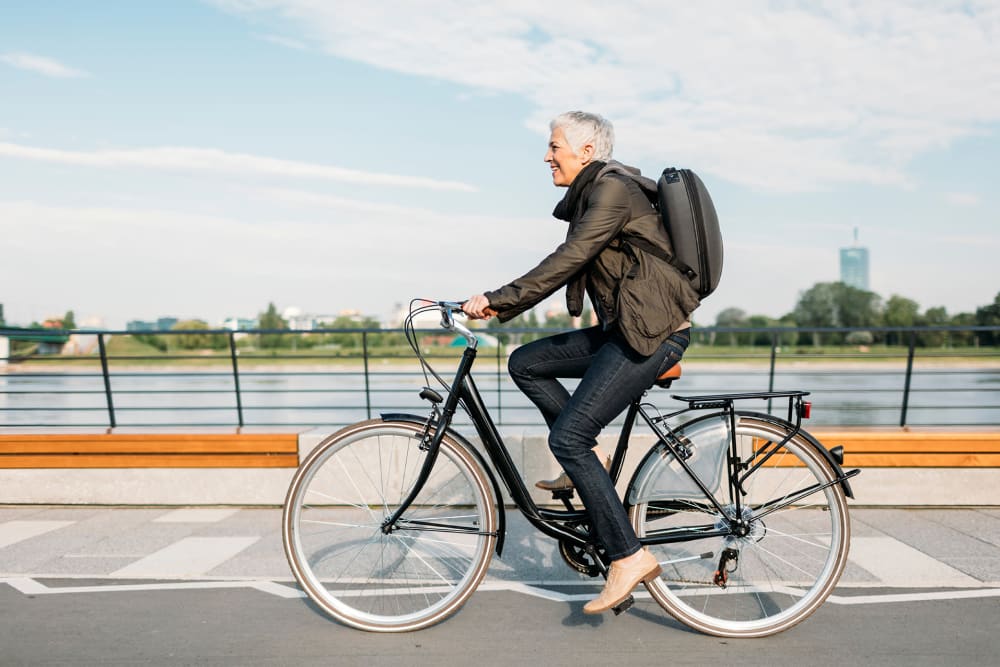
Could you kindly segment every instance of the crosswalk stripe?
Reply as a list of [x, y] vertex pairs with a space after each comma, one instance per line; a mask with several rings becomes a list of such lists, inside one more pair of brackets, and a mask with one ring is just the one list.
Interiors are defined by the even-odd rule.
[[180, 508], [167, 513], [152, 520], [156, 523], [211, 523], [221, 521], [237, 513], [239, 509], [211, 508], [207, 509], [197, 508]]
[[943, 587], [965, 587], [982, 586], [981, 582], [909, 545], [888, 536], [854, 537], [851, 542], [849, 560], [878, 578], [881, 585], [888, 586], [911, 587], [915, 586], [926, 587], [930, 586]]
[[203, 575], [241, 552], [261, 538], [256, 537], [190, 537], [182, 539], [112, 573], [116, 577], [155, 577], [160, 578], [189, 577]]
[[54, 521], [11, 521], [0, 524], [0, 549], [17, 543], [73, 524], [73, 521]]

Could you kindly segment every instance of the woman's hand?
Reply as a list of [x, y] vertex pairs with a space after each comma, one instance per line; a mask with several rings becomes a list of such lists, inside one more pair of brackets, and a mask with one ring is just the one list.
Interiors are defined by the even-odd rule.
[[471, 297], [463, 304], [462, 309], [470, 319], [488, 319], [497, 313], [490, 307], [489, 302], [485, 295], [479, 294]]

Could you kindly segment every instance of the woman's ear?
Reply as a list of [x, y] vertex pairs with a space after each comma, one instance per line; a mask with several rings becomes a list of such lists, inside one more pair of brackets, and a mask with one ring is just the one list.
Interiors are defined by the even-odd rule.
[[585, 144], [581, 148], [579, 152], [579, 156], [581, 159], [581, 163], [585, 165], [590, 163], [594, 159], [595, 149], [593, 144]]

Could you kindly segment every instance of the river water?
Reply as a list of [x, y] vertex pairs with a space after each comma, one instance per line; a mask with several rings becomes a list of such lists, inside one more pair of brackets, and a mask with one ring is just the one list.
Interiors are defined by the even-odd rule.
[[[249, 426], [288, 426], [343, 425], [385, 412], [426, 412], [428, 406], [416, 396], [426, 380], [419, 370], [375, 365], [367, 378], [361, 368], [290, 367], [241, 372], [239, 379], [243, 424]], [[130, 369], [110, 373], [111, 397], [116, 427], [159, 427], [228, 426], [239, 424], [236, 383], [230, 370], [218, 367], [211, 369]], [[905, 378], [904, 368], [876, 364], [870, 366], [779, 368], [772, 389], [812, 391], [813, 425], [899, 426], [901, 420]], [[108, 427], [111, 421], [103, 377], [93, 369], [54, 372], [25, 371], [12, 366], [0, 374], [0, 427]], [[1000, 367], [934, 366], [913, 370], [906, 417], [906, 425], [1000, 425]], [[670, 389], [653, 388], [646, 398], [666, 413], [683, 407], [670, 394], [688, 395], [769, 390], [767, 368], [724, 364], [688, 365], [684, 377]], [[502, 427], [532, 430], [544, 428], [539, 414], [508, 379], [488, 362], [481, 365], [475, 379], [495, 420]], [[768, 402], [756, 399], [745, 404], [748, 409], [767, 412]], [[785, 414], [788, 402], [775, 400], [770, 407], [775, 414]], [[463, 415], [456, 420], [459, 425], [469, 422]], [[440, 387], [432, 377], [429, 386]]]

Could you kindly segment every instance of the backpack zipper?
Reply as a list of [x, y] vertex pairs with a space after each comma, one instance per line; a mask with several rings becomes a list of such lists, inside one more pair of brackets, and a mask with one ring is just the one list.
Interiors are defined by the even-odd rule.
[[[680, 171], [689, 201], [692, 203], [693, 210], [696, 220], [695, 228], [696, 249], [698, 257], [699, 269], [699, 276], [702, 289], [708, 286], [706, 282], [708, 274], [708, 259], [705, 252], [707, 241], [705, 237], [704, 228], [700, 203], [696, 189], [692, 187], [690, 171], [685, 169]], [[699, 294], [703, 291], [699, 289]]]

